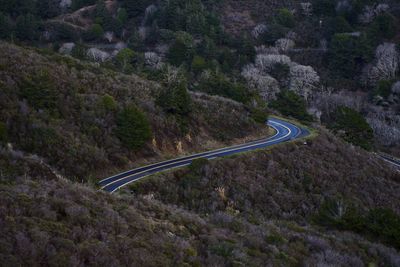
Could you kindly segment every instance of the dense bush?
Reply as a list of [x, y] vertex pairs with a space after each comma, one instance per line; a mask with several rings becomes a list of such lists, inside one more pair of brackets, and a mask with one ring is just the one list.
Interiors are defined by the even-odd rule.
[[151, 131], [149, 123], [145, 115], [134, 106], [128, 106], [119, 113], [117, 117], [117, 125], [116, 134], [123, 144], [130, 149], [135, 150], [139, 150], [151, 137]]
[[313, 117], [307, 113], [306, 104], [305, 100], [292, 91], [287, 90], [278, 94], [276, 100], [271, 102], [270, 105], [272, 108], [276, 109], [284, 115], [293, 117], [300, 120], [307, 121], [311, 121]]
[[240, 83], [233, 83], [226, 77], [222, 74], [218, 73], [209, 73], [208, 75], [204, 75], [201, 79], [199, 83], [194, 89], [206, 93], [213, 95], [217, 95], [225, 97], [230, 98], [239, 102], [245, 103], [250, 99], [250, 94], [248, 90]]
[[315, 222], [322, 225], [340, 229], [341, 230], [350, 230], [364, 235], [371, 238], [378, 239], [398, 249], [400, 248], [400, 216], [390, 209], [377, 208], [369, 210], [366, 214], [361, 214], [355, 206], [348, 205], [341, 200], [336, 200], [332, 199], [323, 203], [318, 213], [314, 218]]
[[365, 149], [371, 149], [373, 140], [373, 130], [362, 115], [354, 110], [346, 107], [340, 107], [334, 112], [328, 127], [332, 129], [338, 133], [347, 141], [354, 144], [359, 146]]
[[48, 72], [45, 70], [43, 70], [39, 73], [32, 76], [28, 76], [22, 81], [20, 86], [21, 90], [20, 97], [27, 100], [32, 107], [39, 109], [45, 109], [51, 111], [57, 108], [57, 103], [58, 93], [54, 83], [49, 76]]

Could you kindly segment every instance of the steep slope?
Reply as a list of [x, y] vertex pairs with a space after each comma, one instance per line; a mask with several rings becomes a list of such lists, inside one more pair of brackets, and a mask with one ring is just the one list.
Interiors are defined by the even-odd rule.
[[51, 177], [46, 170], [19, 157], [4, 151], [0, 153], [2, 168], [0, 187], [0, 211], [1, 241], [0, 259], [4, 265], [67, 265], [148, 266], [207, 265], [222, 266], [243, 265], [264, 266], [268, 264], [276, 266], [311, 266], [322, 265], [345, 266], [363, 266], [370, 264], [381, 266], [399, 266], [400, 254], [394, 249], [381, 244], [380, 239], [351, 233], [323, 228], [310, 222], [309, 217], [317, 211], [324, 199], [341, 194], [345, 198], [356, 202], [360, 210], [375, 207], [392, 207], [398, 212], [399, 175], [389, 169], [381, 162], [356, 149], [349, 148], [331, 136], [323, 134], [307, 146], [300, 144], [282, 145], [268, 152], [263, 151], [208, 163], [198, 162], [187, 169], [146, 180], [131, 187], [133, 194], [111, 195]]
[[[237, 139], [268, 134], [265, 126], [256, 124], [251, 118], [245, 106], [236, 102], [217, 97], [212, 97], [201, 94], [191, 94], [192, 103], [187, 118], [187, 131], [182, 133], [176, 117], [166, 113], [154, 102], [162, 88], [159, 84], [144, 80], [134, 75], [124, 75], [70, 58], [19, 47], [5, 43], [0, 43], [0, 120], [5, 126], [9, 141], [15, 149], [39, 155], [70, 178], [87, 179], [89, 175], [104, 175], [106, 171], [112, 172], [112, 167], [119, 168], [129, 165], [136, 166], [144, 162], [184, 153], [212, 148], [232, 143]], [[144, 112], [151, 126], [152, 136], [142, 149], [134, 151], [130, 150], [117, 138], [115, 131], [118, 115], [123, 107], [134, 105]]]

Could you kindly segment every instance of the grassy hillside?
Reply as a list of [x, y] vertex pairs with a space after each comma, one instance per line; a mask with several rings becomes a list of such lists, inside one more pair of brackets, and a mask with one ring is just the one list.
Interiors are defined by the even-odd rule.
[[[265, 126], [255, 123], [244, 105], [222, 98], [195, 93], [191, 94], [190, 112], [184, 117], [187, 127], [183, 133], [177, 117], [164, 111], [155, 101], [161, 90], [165, 90], [163, 86], [142, 79], [134, 75], [121, 74], [67, 57], [12, 45], [1, 42], [0, 47], [0, 121], [5, 135], [3, 143], [8, 142], [16, 149], [45, 158], [48, 163], [70, 178], [87, 179], [91, 175], [104, 175], [116, 168], [125, 168], [129, 165], [135, 166], [150, 161], [185, 153], [217, 147], [231, 143], [238, 139], [267, 134]], [[121, 142], [116, 133], [119, 115], [124, 108], [132, 105], [136, 106], [139, 111], [143, 112], [150, 124], [151, 136], [140, 149], [132, 150]]]
[[[399, 266], [400, 255], [383, 236], [368, 235], [321, 224], [314, 219], [329, 198], [343, 203], [343, 207], [347, 210], [351, 202], [361, 213], [376, 208], [391, 208], [398, 212], [399, 174], [382, 166], [382, 162], [357, 149], [350, 148], [330, 135], [323, 134], [306, 146], [299, 144], [282, 145], [268, 152], [259, 152], [211, 162], [196, 162], [187, 169], [147, 179], [133, 186], [123, 194], [111, 195], [53, 177], [46, 169], [9, 152], [1, 151], [0, 207], [1, 243], [0, 258], [3, 265], [37, 265], [63, 266], [76, 265], [99, 266], [178, 266], [182, 265], [201, 266], [234, 266], [241, 265], [264, 266], [266, 262], [276, 266], [314, 266], [324, 264], [336, 266]], [[338, 210], [332, 209], [333, 217]]]

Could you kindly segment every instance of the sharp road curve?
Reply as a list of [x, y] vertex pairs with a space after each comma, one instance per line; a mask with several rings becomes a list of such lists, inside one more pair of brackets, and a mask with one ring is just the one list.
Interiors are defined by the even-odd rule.
[[250, 151], [265, 148], [277, 144], [304, 137], [309, 135], [308, 130], [297, 126], [289, 122], [274, 118], [272, 118], [266, 123], [271, 127], [275, 129], [276, 133], [271, 137], [243, 144], [192, 155], [157, 163], [127, 171], [107, 178], [100, 181], [99, 184], [103, 190], [113, 193], [122, 187], [139, 180], [147, 176], [157, 173], [186, 166], [196, 159], [202, 158], [211, 160], [212, 159]]

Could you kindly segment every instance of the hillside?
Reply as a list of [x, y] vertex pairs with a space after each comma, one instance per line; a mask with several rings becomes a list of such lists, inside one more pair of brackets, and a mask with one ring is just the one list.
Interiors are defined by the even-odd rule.
[[[254, 121], [250, 116], [250, 110], [243, 105], [227, 99], [196, 93], [190, 93], [191, 104], [188, 112], [180, 117], [173, 113], [167, 112], [155, 102], [164, 87], [159, 84], [142, 79], [134, 75], [125, 75], [102, 68], [67, 57], [54, 54], [48, 54], [7, 44], [0, 43], [0, 88], [0, 120], [6, 127], [7, 142], [11, 143], [14, 149], [40, 156], [70, 179], [84, 180], [102, 177], [116, 169], [120, 169], [190, 152], [207, 150], [253, 138], [268, 135], [267, 127]], [[116, 131], [119, 113], [128, 105], [136, 105], [148, 118], [151, 130], [151, 136], [140, 149], [130, 150], [118, 137]], [[185, 124], [184, 130], [180, 123], [183, 119]]]
[[[122, 195], [111, 195], [66, 181], [48, 177], [46, 170], [3, 151], [1, 155], [2, 172], [0, 190], [0, 200], [1, 248], [0, 257], [4, 265], [49, 265], [165, 266], [188, 265], [202, 266], [263, 265], [267, 262], [275, 266], [315, 266], [322, 265], [345, 266], [398, 266], [400, 257], [399, 251], [389, 246], [395, 246], [396, 236], [374, 235], [344, 231], [337, 227], [320, 225], [313, 218], [329, 199], [339, 202], [346, 211], [354, 204], [358, 212], [365, 213], [374, 208], [392, 208], [398, 212], [400, 175], [359, 149], [350, 148], [329, 134], [324, 132], [307, 146], [300, 144], [284, 145], [268, 151], [263, 151], [211, 162], [199, 162], [184, 170], [147, 179], [133, 186]], [[330, 216], [341, 216], [334, 208]]]
[[[380, 153], [400, 158], [400, 2], [395, 0], [95, 0], [0, 0], [0, 266], [306, 266], [339, 266], [400, 267], [400, 170], [379, 157]], [[126, 185], [113, 193], [103, 192], [100, 180], [109, 176], [110, 191]], [[210, 160], [200, 159], [190, 155], [223, 147], [225, 149], [207, 154]], [[274, 135], [273, 139], [244, 143]], [[266, 126], [267, 119], [277, 132]]]

